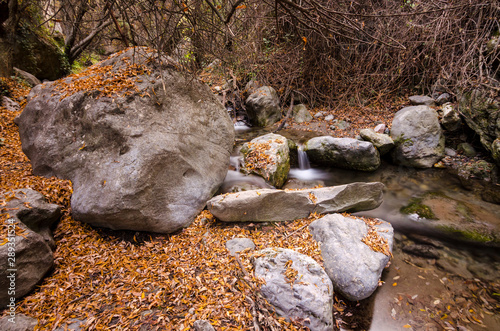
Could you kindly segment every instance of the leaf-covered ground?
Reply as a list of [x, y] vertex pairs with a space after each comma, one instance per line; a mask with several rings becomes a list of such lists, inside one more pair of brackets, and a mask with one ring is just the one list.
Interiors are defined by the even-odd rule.
[[[259, 282], [253, 275], [250, 252], [244, 252], [237, 258], [231, 257], [225, 247], [225, 241], [237, 237], [250, 237], [259, 249], [270, 247], [290, 248], [310, 256], [322, 264], [319, 248], [307, 230], [307, 225], [320, 215], [296, 221], [270, 224], [220, 224], [206, 210], [200, 214], [191, 226], [175, 234], [165, 235], [97, 229], [72, 219], [69, 202], [72, 190], [70, 181], [33, 176], [28, 159], [22, 152], [17, 126], [12, 122], [19, 112], [10, 112], [0, 106], [0, 130], [2, 139], [0, 149], [0, 195], [18, 188], [32, 188], [44, 194], [48, 201], [62, 205], [64, 214], [54, 233], [56, 242], [55, 267], [36, 290], [18, 302], [17, 312], [39, 319], [38, 330], [53, 330], [76, 321], [89, 330], [189, 330], [197, 319], [207, 319], [218, 330], [301, 330], [300, 321], [290, 323], [276, 316], [258, 292]], [[458, 296], [454, 287], [426, 298], [397, 294], [386, 315], [396, 312], [392, 319], [408, 320], [400, 324], [405, 328], [438, 330], [461, 325], [483, 327], [483, 317], [500, 312], [500, 305], [495, 298], [500, 289], [499, 285], [455, 278], [455, 284], [467, 285]], [[360, 328], [358, 315], [371, 310], [364, 308], [365, 303], [349, 303], [335, 295], [334, 300], [334, 315], [337, 326]], [[387, 284], [380, 289], [400, 289], [403, 279], [412, 287], [421, 268], [416, 266], [400, 279], [399, 266], [390, 268], [392, 284]], [[27, 89], [15, 81], [8, 81], [12, 97], [24, 106]], [[406, 309], [412, 305], [418, 308]], [[5, 237], [0, 231], [0, 238]]]
[[[72, 219], [69, 204], [72, 191], [70, 182], [53, 178], [49, 179], [32, 175], [29, 161], [22, 152], [17, 126], [13, 122], [19, 112], [11, 112], [0, 106], [0, 125], [3, 141], [0, 151], [0, 193], [5, 193], [15, 189], [28, 187], [41, 192], [49, 202], [62, 205], [65, 213], [54, 233], [57, 248], [54, 253], [55, 267], [34, 292], [18, 302], [17, 312], [39, 319], [38, 330], [51, 330], [59, 326], [63, 327], [75, 320], [81, 321], [83, 328], [93, 330], [127, 330], [131, 329], [152, 330], [188, 330], [196, 319], [207, 319], [219, 330], [249, 330], [258, 324], [261, 329], [290, 330], [301, 330], [299, 323], [288, 323], [271, 312], [271, 308], [258, 293], [258, 281], [253, 276], [249, 253], [242, 253], [240, 258], [231, 258], [225, 247], [225, 241], [237, 237], [248, 237], [253, 239], [258, 249], [271, 246], [295, 249], [320, 261], [319, 250], [305, 227], [316, 217], [295, 222], [271, 225], [219, 225], [208, 212], [202, 212], [191, 226], [173, 235], [146, 234], [93, 228]], [[24, 100], [27, 90], [14, 81], [9, 81], [13, 99]]]

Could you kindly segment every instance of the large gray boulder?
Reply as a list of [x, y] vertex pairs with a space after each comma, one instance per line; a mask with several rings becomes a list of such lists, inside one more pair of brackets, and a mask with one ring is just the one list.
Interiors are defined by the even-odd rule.
[[267, 86], [262, 86], [264, 87], [257, 88], [245, 101], [246, 108], [250, 123], [255, 126], [263, 127], [271, 125], [275, 123], [281, 119], [281, 112], [279, 102], [279, 98], [275, 90], [271, 87]]
[[[381, 220], [379, 225], [374, 225], [372, 229], [381, 237], [386, 240], [389, 255], [374, 250], [362, 241], [369, 232], [369, 227], [363, 220], [343, 216], [339, 214], [332, 214], [323, 217], [311, 223], [309, 229], [315, 240], [319, 242], [326, 272], [332, 281], [335, 289], [348, 299], [354, 301], [365, 299], [371, 295], [377, 288], [382, 271], [389, 261], [393, 243], [393, 227], [387, 222]], [[373, 231], [369, 237], [373, 239]]]
[[334, 138], [330, 136], [322, 136], [313, 138], [307, 141], [304, 148], [311, 162], [328, 166], [349, 169], [365, 171], [375, 171], [380, 165], [380, 154], [371, 142], [357, 140], [350, 138]]
[[355, 183], [330, 187], [300, 190], [281, 190], [265, 189], [223, 194], [215, 197], [208, 201], [207, 208], [218, 219], [225, 222], [252, 222], [285, 221], [307, 217], [314, 212], [320, 213], [351, 212], [376, 209], [382, 202], [384, 184], [376, 182], [374, 183]]
[[261, 288], [261, 292], [270, 304], [274, 306], [278, 314], [290, 319], [303, 321], [303, 325], [314, 331], [326, 331], [333, 330], [333, 286], [328, 276], [318, 263], [308, 256], [299, 253], [289, 249], [275, 248], [269, 248], [255, 253], [258, 257], [254, 263], [256, 276], [262, 278], [265, 282]]
[[394, 142], [390, 136], [386, 134], [381, 133], [377, 133], [374, 129], [369, 128], [360, 130], [360, 135], [363, 139], [363, 140], [371, 142], [379, 151], [380, 155], [384, 155], [388, 153], [394, 146]]
[[74, 183], [71, 205], [74, 218], [93, 225], [111, 228], [168, 233], [189, 225], [204, 207], [206, 202], [216, 191], [226, 175], [234, 137], [233, 125], [226, 111], [207, 86], [177, 70], [172, 60], [149, 49], [137, 47], [116, 55], [92, 67], [86, 72], [65, 79], [36, 86], [30, 94], [28, 103], [19, 120], [20, 134], [24, 153], [30, 158], [34, 174], [69, 179]]
[[279, 188], [286, 182], [290, 168], [290, 156], [287, 138], [277, 134], [271, 133], [258, 137], [243, 145], [240, 151], [243, 157], [243, 164], [241, 171], [249, 174], [251, 173], [256, 174], [264, 178], [272, 186]]
[[412, 106], [404, 108], [397, 112], [393, 120], [390, 135], [397, 145], [392, 151], [392, 156], [395, 163], [407, 166], [419, 168], [430, 168], [444, 156], [445, 139], [438, 118], [437, 112], [428, 106]]

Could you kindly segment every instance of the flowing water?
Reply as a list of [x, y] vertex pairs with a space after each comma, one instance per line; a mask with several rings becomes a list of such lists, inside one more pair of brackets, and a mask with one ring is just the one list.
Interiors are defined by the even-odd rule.
[[[385, 183], [384, 200], [381, 206], [373, 210], [355, 213], [355, 215], [379, 218], [391, 223], [395, 230], [395, 244], [391, 266], [384, 271], [382, 279], [385, 283], [370, 298], [360, 302], [352, 312], [352, 318], [342, 329], [379, 330], [500, 330], [500, 318], [489, 313], [500, 310], [500, 302], [488, 306], [481, 289], [485, 283], [500, 282], [500, 250], [496, 247], [487, 247], [457, 240], [453, 234], [442, 232], [428, 225], [428, 221], [415, 214], [406, 215], [401, 213], [401, 208], [407, 205], [411, 199], [430, 192], [443, 194], [461, 204], [465, 204], [484, 220], [500, 228], [500, 205], [488, 203], [462, 187], [459, 180], [442, 169], [419, 170], [394, 165], [384, 162], [376, 172], [362, 172], [331, 168], [319, 167], [310, 164], [301, 144], [312, 136], [304, 136], [304, 132], [291, 132], [284, 130], [281, 134], [297, 142], [296, 166], [291, 169], [286, 187], [293, 188], [340, 185], [355, 182], [380, 182]], [[261, 177], [242, 174], [239, 170], [241, 160], [238, 155], [239, 148], [243, 142], [266, 133], [262, 130], [254, 130], [240, 124], [237, 128], [237, 145], [231, 158], [231, 168], [221, 189], [222, 193], [233, 191], [270, 187]], [[482, 294], [484, 298], [474, 305], [468, 296], [480, 298]], [[464, 300], [469, 306], [463, 305]]]

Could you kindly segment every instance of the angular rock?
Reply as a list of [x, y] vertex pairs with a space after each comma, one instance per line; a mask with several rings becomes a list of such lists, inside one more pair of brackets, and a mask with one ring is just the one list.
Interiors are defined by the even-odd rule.
[[42, 194], [31, 189], [24, 189], [14, 190], [8, 198], [4, 195], [3, 198], [6, 202], [4, 206], [0, 209], [0, 213], [7, 213], [12, 217], [16, 218], [33, 231], [39, 234], [44, 238], [46, 243], [52, 248], [55, 248], [54, 240], [52, 235], [51, 228], [61, 217], [61, 209], [59, 205], [47, 203]]
[[1, 105], [7, 109], [7, 110], [12, 112], [16, 112], [20, 110], [20, 105], [16, 102], [9, 98], [5, 96], [2, 96], [1, 101]]
[[450, 104], [449, 103], [444, 105], [443, 106], [441, 110], [442, 116], [440, 122], [446, 130], [451, 131], [455, 131], [461, 128], [462, 123], [459, 112]]
[[441, 129], [436, 111], [429, 107], [425, 106], [412, 106], [404, 108], [397, 112], [393, 120], [390, 136], [397, 145], [392, 151], [392, 156], [395, 163], [407, 166], [419, 168], [430, 168], [444, 156], [444, 147], [445, 139]]
[[360, 129], [360, 135], [363, 139], [372, 143], [379, 151], [380, 155], [384, 155], [388, 153], [394, 146], [394, 142], [391, 137], [385, 134], [378, 133], [373, 129]]
[[[0, 293], [0, 307], [5, 308], [10, 301], [12, 296], [7, 291], [11, 286], [15, 288], [15, 293], [14, 297], [18, 299], [31, 292], [53, 265], [53, 255], [52, 250], [41, 235], [37, 234], [21, 222], [15, 218], [9, 218], [6, 223], [11, 226], [8, 230], [17, 229], [16, 236], [8, 236], [8, 242], [0, 247], [0, 288], [3, 289]], [[9, 260], [13, 249], [15, 249], [15, 261]], [[7, 278], [15, 276], [15, 280], [11, 284], [11, 278]], [[14, 265], [10, 265], [9, 262], [14, 262]], [[16, 269], [16, 271], [8, 271], [11, 269]]]
[[240, 151], [243, 156], [243, 166], [240, 170], [246, 173], [253, 173], [263, 177], [268, 183], [275, 187], [280, 188], [286, 181], [290, 167], [290, 158], [287, 138], [277, 134], [270, 133], [256, 138], [244, 144]]
[[428, 96], [418, 95], [414, 96], [409, 97], [409, 100], [412, 105], [420, 105], [431, 106], [435, 106], [435, 100], [432, 98]]
[[446, 103], [451, 101], [451, 95], [447, 93], [441, 93], [436, 99], [437, 106], [438, 105], [442, 105]]
[[305, 145], [304, 149], [312, 162], [328, 166], [365, 171], [375, 171], [380, 165], [380, 154], [371, 142], [359, 141], [352, 138], [334, 138], [330, 136], [323, 136], [310, 139]]
[[208, 201], [207, 208], [218, 219], [225, 222], [252, 222], [285, 221], [307, 217], [314, 212], [320, 213], [351, 212], [375, 209], [382, 203], [384, 184], [376, 183], [355, 183], [330, 187], [300, 190], [280, 190], [266, 189], [219, 195]]
[[380, 124], [378, 124], [374, 129], [375, 132], [381, 134], [383, 134], [384, 133], [386, 129], [386, 125], [382, 123]]
[[[157, 56], [152, 49], [137, 47], [115, 55], [91, 68], [88, 75], [84, 73], [58, 81], [38, 85], [31, 92], [27, 106], [20, 116], [20, 134], [24, 153], [30, 158], [34, 174], [69, 179], [74, 183], [71, 205], [74, 218], [93, 225], [111, 228], [168, 233], [189, 225], [204, 207], [206, 202], [217, 190], [226, 175], [234, 137], [234, 128], [226, 110], [207, 86], [178, 71], [170, 58]], [[130, 81], [125, 85], [109, 83], [97, 90], [104, 79], [112, 79], [106, 74], [123, 74]], [[77, 81], [86, 87], [82, 91], [75, 88]], [[115, 93], [106, 95], [110, 88]]]
[[293, 117], [295, 122], [300, 123], [307, 122], [313, 119], [313, 116], [310, 114], [305, 105], [301, 104], [298, 104], [293, 107], [292, 111]]
[[252, 249], [256, 247], [253, 241], [249, 238], [235, 238], [226, 242], [226, 247], [231, 255], [234, 256], [239, 252], [244, 250], [248, 248]]
[[[318, 263], [308, 256], [299, 253], [289, 249], [275, 248], [269, 248], [255, 253], [259, 256], [254, 263], [256, 276], [261, 278], [265, 281], [260, 290], [269, 303], [275, 307], [278, 314], [290, 319], [303, 321], [303, 325], [314, 331], [328, 331], [333, 330], [333, 286], [328, 276]], [[289, 274], [295, 276], [287, 277], [287, 269]]]
[[19, 313], [15, 313], [14, 316], [7, 315], [0, 319], [0, 330], [5, 331], [33, 331], [38, 324], [38, 320]]
[[[320, 242], [321, 253], [326, 271], [333, 283], [335, 289], [348, 299], [355, 301], [367, 298], [377, 289], [380, 276], [390, 257], [380, 252], [375, 252], [361, 240], [368, 234], [368, 226], [363, 220], [346, 217], [339, 214], [331, 214], [323, 217], [311, 223], [308, 228], [316, 241]], [[388, 248], [392, 253], [393, 241], [393, 228], [388, 222], [382, 221], [379, 225], [375, 226], [377, 234], [387, 241]]]
[[265, 127], [273, 124], [280, 120], [281, 116], [281, 113], [278, 96], [275, 90], [271, 87], [267, 86], [263, 86], [255, 90], [245, 101], [246, 108], [250, 123], [256, 126]]

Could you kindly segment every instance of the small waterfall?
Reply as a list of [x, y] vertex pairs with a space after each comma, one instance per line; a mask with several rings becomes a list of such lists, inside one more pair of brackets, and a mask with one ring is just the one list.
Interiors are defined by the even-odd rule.
[[302, 170], [306, 170], [310, 169], [310, 164], [308, 159], [307, 154], [303, 149], [304, 147], [303, 145], [299, 145], [298, 148], [298, 161], [299, 169]]

